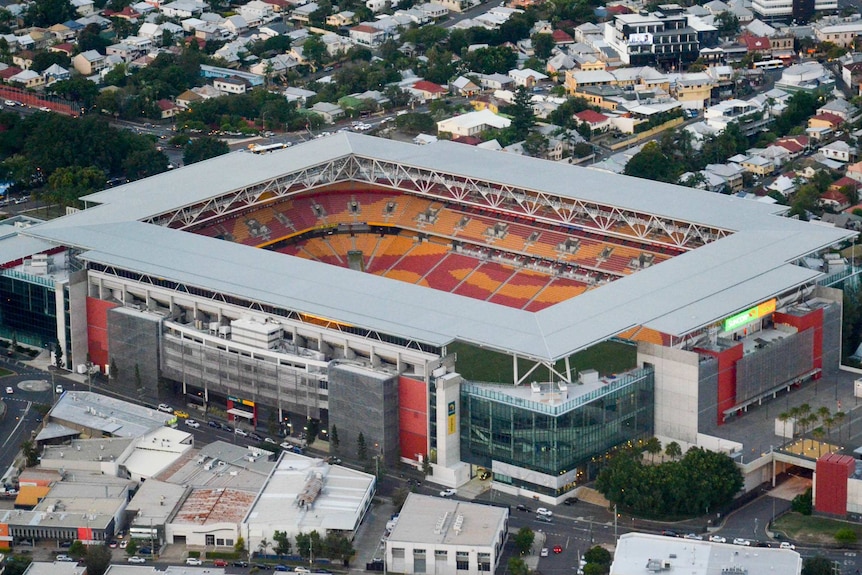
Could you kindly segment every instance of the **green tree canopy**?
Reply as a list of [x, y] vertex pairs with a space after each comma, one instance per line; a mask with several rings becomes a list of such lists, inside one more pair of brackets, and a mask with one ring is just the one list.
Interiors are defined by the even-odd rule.
[[480, 48], [464, 54], [462, 62], [470, 71], [486, 74], [500, 73], [505, 75], [510, 70], [514, 68], [517, 62], [517, 55], [510, 48], [503, 46], [492, 46], [485, 48]]
[[665, 182], [675, 182], [678, 175], [671, 160], [662, 150], [658, 143], [654, 141], [650, 141], [636, 154], [632, 157], [626, 165], [624, 173], [627, 175]]
[[525, 526], [519, 529], [514, 539], [515, 546], [521, 555], [525, 554], [529, 552], [535, 539], [535, 534], [531, 528]]
[[72, 18], [75, 13], [72, 5], [69, 0], [34, 0], [28, 7], [24, 15], [24, 20], [27, 26], [49, 27], [55, 24], [64, 22]]
[[184, 149], [183, 160], [186, 165], [192, 164], [228, 153], [230, 151], [227, 143], [219, 139], [208, 136], [204, 136], [192, 140]]
[[105, 545], [92, 545], [87, 547], [86, 553], [84, 557], [84, 563], [87, 569], [87, 575], [104, 575], [110, 564], [112, 556], [110, 549]]

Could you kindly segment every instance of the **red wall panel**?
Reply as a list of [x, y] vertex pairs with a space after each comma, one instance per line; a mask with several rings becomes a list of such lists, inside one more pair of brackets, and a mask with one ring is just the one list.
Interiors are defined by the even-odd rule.
[[399, 430], [400, 453], [401, 457], [413, 460], [417, 460], [416, 453], [427, 457], [428, 433], [428, 395], [425, 382], [401, 376], [399, 380]]
[[816, 465], [816, 479], [815, 508], [818, 512], [841, 516], [845, 516], [847, 511], [848, 486], [847, 481], [855, 469], [855, 460], [850, 456], [834, 454], [828, 454], [818, 459]]
[[743, 357], [743, 345], [739, 344], [725, 350], [717, 351], [706, 349], [697, 349], [698, 352], [715, 357], [718, 361], [718, 388], [717, 393], [718, 415], [718, 419], [717, 423], [720, 425], [724, 423], [724, 418], [723, 411], [732, 407], [736, 402], [736, 362]]
[[88, 297], [87, 300], [87, 325], [88, 351], [90, 359], [94, 364], [105, 365], [109, 363], [108, 354], [108, 343], [107, 320], [108, 310], [118, 306], [119, 304]]

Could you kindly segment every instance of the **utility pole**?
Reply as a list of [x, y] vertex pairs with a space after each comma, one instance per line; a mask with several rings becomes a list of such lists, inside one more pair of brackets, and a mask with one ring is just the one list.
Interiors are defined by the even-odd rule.
[[618, 541], [618, 521], [617, 504], [614, 504], [614, 533], [615, 541]]

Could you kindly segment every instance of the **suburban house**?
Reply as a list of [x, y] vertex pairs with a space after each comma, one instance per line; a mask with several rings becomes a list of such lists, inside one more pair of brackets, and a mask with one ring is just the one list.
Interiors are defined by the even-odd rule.
[[78, 54], [72, 59], [72, 64], [76, 71], [85, 76], [90, 76], [96, 74], [105, 68], [107, 64], [105, 56], [94, 50], [88, 50]]
[[855, 154], [856, 150], [846, 142], [841, 140], [837, 140], [821, 147], [819, 150], [826, 158], [842, 162], [849, 162]]
[[499, 116], [488, 110], [480, 110], [456, 116], [437, 122], [438, 133], [448, 133], [453, 136], [474, 136], [490, 128], [501, 129], [508, 127], [511, 123], [509, 119]]
[[324, 102], [318, 102], [310, 108], [311, 111], [320, 115], [326, 123], [331, 124], [344, 116], [344, 112], [342, 108], [335, 104]]
[[420, 80], [411, 86], [410, 91], [416, 95], [420, 100], [429, 100], [438, 99], [447, 94], [448, 90], [438, 84], [424, 80]]

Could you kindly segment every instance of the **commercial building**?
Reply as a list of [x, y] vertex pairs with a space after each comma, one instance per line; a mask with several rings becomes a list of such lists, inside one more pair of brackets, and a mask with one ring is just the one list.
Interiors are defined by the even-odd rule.
[[323, 538], [330, 532], [338, 532], [351, 537], [362, 521], [371, 504], [376, 485], [375, 476], [336, 465], [330, 465], [321, 460], [284, 451], [261, 491], [249, 506], [241, 527], [241, 533], [246, 539], [249, 548], [256, 549], [262, 540], [272, 541], [275, 530], [286, 532], [289, 538], [297, 534], [317, 531]]
[[508, 508], [485, 505], [410, 493], [386, 542], [385, 560], [389, 573], [415, 574], [430, 573], [440, 575], [494, 573], [497, 569], [508, 533]]
[[802, 558], [795, 550], [753, 547], [636, 533], [627, 533], [619, 537], [609, 575], [630, 575], [635, 573], [684, 571], [692, 575], [709, 575], [714, 573], [731, 574], [781, 573], [787, 575], [799, 575], [802, 571]]
[[[714, 27], [698, 22], [698, 30], [689, 21], [698, 17], [681, 13], [664, 11], [645, 14], [621, 14], [614, 17], [613, 21], [605, 23], [604, 39], [607, 44], [619, 53], [621, 61], [632, 66], [657, 65], [662, 67], [679, 69], [697, 59], [701, 48], [712, 45], [717, 38], [717, 31]], [[700, 39], [706, 34], [703, 44]]]
[[[433, 480], [456, 487], [484, 468], [492, 469], [495, 488], [519, 489], [554, 503], [596, 472], [585, 450], [566, 450], [548, 457], [545, 433], [528, 425], [549, 425], [569, 442], [584, 437], [597, 460], [608, 450], [653, 433], [665, 441], [714, 448], [716, 431], [742, 412], [839, 368], [841, 292], [829, 286], [854, 270], [825, 276], [822, 255], [852, 238], [852, 232], [785, 218], [787, 208], [444, 142], [424, 147], [354, 134], [339, 134], [268, 154], [233, 153], [88, 196], [83, 210], [20, 232], [69, 251], [80, 271], [72, 276], [69, 316], [88, 325], [73, 334], [71, 363], [117, 364], [120, 375], [139, 372], [143, 394], [156, 398], [160, 377], [174, 383], [190, 402], [219, 406], [256, 424], [261, 405], [284, 423], [320, 418], [322, 428], [352, 446], [362, 430], [370, 455], [419, 467], [430, 460]], [[70, 429], [125, 438], [134, 424], [139, 435], [167, 421], [147, 414], [100, 417], [104, 404], [76, 410], [68, 392], [48, 418]], [[573, 355], [596, 346], [612, 346], [628, 359], [624, 368], [573, 369]], [[749, 468], [746, 487], [758, 484], [771, 458]], [[559, 404], [532, 400], [534, 382], [538, 390], [561, 397]], [[490, 408], [484, 436], [470, 436], [468, 426], [480, 424]], [[504, 369], [481, 371], [493, 360]], [[599, 416], [611, 426], [599, 433]], [[522, 451], [505, 454], [507, 444]], [[230, 482], [217, 474], [208, 481]]]

